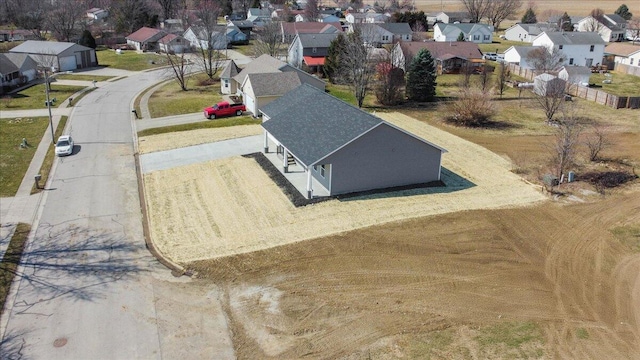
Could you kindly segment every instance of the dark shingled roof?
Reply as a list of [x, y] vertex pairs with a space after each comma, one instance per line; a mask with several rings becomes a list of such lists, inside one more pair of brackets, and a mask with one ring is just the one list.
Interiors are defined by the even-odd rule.
[[309, 85], [304, 84], [264, 106], [261, 110], [269, 119], [261, 124], [267, 131], [272, 134], [296, 156], [305, 166], [310, 166], [366, 132], [381, 124], [382, 120]]
[[228, 79], [232, 78], [238, 74], [239, 74], [240, 70], [234, 60], [230, 60], [224, 68], [220, 75], [220, 78], [224, 79]]

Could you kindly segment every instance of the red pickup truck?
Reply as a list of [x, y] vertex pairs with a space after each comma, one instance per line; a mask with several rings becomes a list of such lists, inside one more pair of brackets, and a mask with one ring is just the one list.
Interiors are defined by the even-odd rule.
[[204, 109], [204, 116], [209, 119], [214, 119], [218, 117], [228, 116], [234, 114], [238, 116], [242, 115], [243, 111], [247, 111], [245, 105], [241, 103], [235, 104], [231, 104], [228, 102], [224, 101], [218, 103], [212, 107], [208, 107]]

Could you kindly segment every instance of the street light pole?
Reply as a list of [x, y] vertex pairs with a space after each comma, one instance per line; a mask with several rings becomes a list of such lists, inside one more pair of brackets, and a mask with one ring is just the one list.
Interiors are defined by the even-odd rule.
[[45, 79], [45, 84], [46, 102], [48, 110], [49, 122], [50, 128], [51, 130], [52, 142], [55, 146], [55, 138], [53, 126], [51, 107], [49, 81], [49, 79], [47, 67], [44, 67]]

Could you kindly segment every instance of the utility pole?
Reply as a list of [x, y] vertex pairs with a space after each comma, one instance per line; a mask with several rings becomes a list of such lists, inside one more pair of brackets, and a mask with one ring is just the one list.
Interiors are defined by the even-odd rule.
[[51, 105], [50, 94], [50, 85], [48, 71], [47, 67], [45, 65], [44, 69], [45, 77], [45, 84], [46, 102], [48, 110], [49, 121], [51, 132], [52, 142], [55, 146], [55, 138], [52, 119]]

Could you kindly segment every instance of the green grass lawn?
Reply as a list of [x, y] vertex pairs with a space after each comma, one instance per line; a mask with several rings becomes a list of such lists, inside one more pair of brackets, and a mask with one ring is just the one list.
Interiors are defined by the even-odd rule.
[[12, 282], [17, 273], [17, 269], [29, 234], [31, 229], [31, 225], [24, 223], [18, 223], [15, 231], [9, 243], [6, 251], [4, 255], [0, 260], [0, 308], [4, 308], [5, 303], [9, 293]]
[[262, 120], [254, 118], [251, 116], [241, 116], [237, 117], [221, 118], [212, 121], [208, 121], [185, 124], [149, 129], [138, 132], [138, 137], [174, 132], [187, 131], [192, 130], [213, 128], [228, 127], [241, 125], [260, 124]]
[[209, 78], [206, 74], [202, 73], [189, 77], [187, 85], [188, 91], [182, 91], [177, 81], [173, 80], [154, 92], [149, 99], [149, 110], [152, 118], [191, 113], [202, 111], [204, 108], [212, 105], [222, 100], [220, 92], [220, 81], [216, 80], [211, 82], [205, 81]]
[[[0, 119], [0, 197], [7, 197], [14, 196], [20, 185], [25, 173], [28, 168], [37, 147], [41, 139], [47, 130], [48, 124], [48, 117], [37, 117], [35, 118]], [[20, 145], [23, 138], [27, 139], [29, 146], [21, 149]]]
[[89, 81], [105, 81], [114, 78], [114, 76], [96, 76], [92, 75], [72, 74], [66, 74], [62, 73], [64, 74], [59, 74], [55, 75], [55, 78], [61, 80], [68, 80]]
[[[602, 86], [597, 88], [598, 90], [602, 90], [611, 94], [619, 96], [640, 96], [640, 77], [617, 73], [615, 72], [609, 72], [611, 73], [603, 74], [595, 73], [590, 76], [589, 83], [594, 84], [597, 86]], [[606, 74], [611, 75], [610, 79], [612, 80], [611, 84], [604, 84], [603, 81], [607, 78]]]
[[[19, 92], [19, 93], [6, 96], [0, 102], [0, 109], [7, 110], [18, 110], [42, 108], [46, 108], [45, 101], [46, 97], [44, 84], [39, 84], [30, 87]], [[56, 85], [55, 82], [51, 84], [50, 99], [56, 98], [56, 100], [53, 106], [57, 106], [76, 92], [83, 89], [84, 87]]]
[[[46, 155], [40, 168], [39, 174], [41, 175], [41, 179], [39, 183], [41, 187], [40, 189], [36, 188], [35, 181], [32, 187], [31, 194], [33, 194], [42, 191], [46, 183], [47, 183], [51, 168], [53, 164], [55, 158], [55, 154], [54, 152], [55, 148], [53, 144], [49, 144]], [[55, 132], [54, 138], [57, 140], [62, 134], [65, 128], [68, 117], [66, 116], [62, 116], [59, 122]]]
[[530, 46], [531, 44], [525, 42], [521, 42], [505, 40], [500, 39], [496, 36], [493, 40], [493, 43], [487, 44], [478, 44], [478, 46], [483, 53], [487, 52], [491, 52], [502, 53], [510, 47], [513, 46]]
[[98, 62], [101, 66], [105, 66], [132, 71], [140, 71], [164, 66], [168, 63], [164, 56], [151, 53], [146, 53], [140, 54], [132, 50], [124, 50], [121, 54], [117, 54], [114, 50], [108, 49], [96, 51]]

